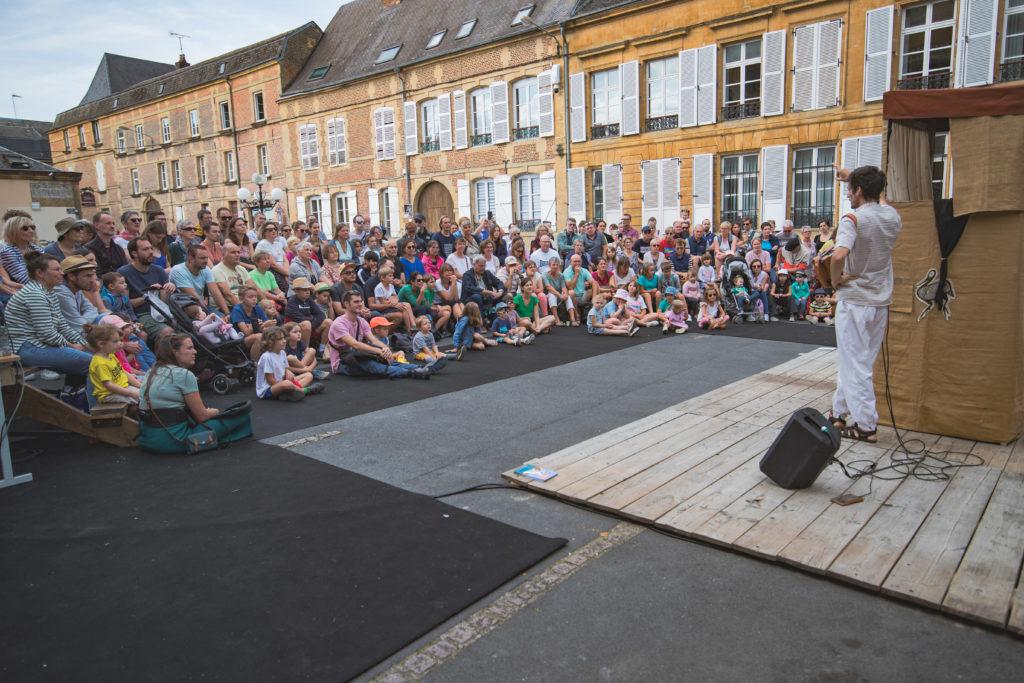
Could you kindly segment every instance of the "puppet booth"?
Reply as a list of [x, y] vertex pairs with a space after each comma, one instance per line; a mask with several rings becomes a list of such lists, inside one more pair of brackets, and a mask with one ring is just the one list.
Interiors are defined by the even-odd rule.
[[[885, 347], [876, 364], [874, 380], [881, 421], [891, 422], [885, 394], [887, 385], [897, 426], [904, 429], [999, 443], [1011, 441], [1024, 433], [1024, 167], [1024, 84], [1003, 84], [976, 88], [886, 92], [882, 113], [887, 123], [886, 148], [887, 198], [901, 214], [903, 227], [893, 252], [895, 286]], [[933, 201], [930, 142], [937, 131], [949, 131], [952, 199]]]

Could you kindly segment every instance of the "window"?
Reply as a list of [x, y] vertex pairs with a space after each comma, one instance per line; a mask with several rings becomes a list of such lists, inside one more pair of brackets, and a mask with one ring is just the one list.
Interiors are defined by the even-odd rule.
[[723, 102], [722, 119], [727, 120], [759, 116], [761, 111], [761, 79], [762, 73], [761, 50], [761, 38], [751, 40], [726, 46], [724, 50], [723, 65]]
[[352, 207], [349, 202], [349, 195], [346, 193], [340, 193], [335, 196], [335, 225], [339, 226], [346, 225], [350, 225], [353, 214]]
[[1024, 0], [1006, 0], [1004, 40], [1002, 55], [1002, 64], [1000, 70], [1000, 81], [1007, 81], [1024, 79], [1024, 28]]
[[621, 103], [619, 73], [618, 68], [591, 73], [592, 113], [592, 137], [597, 138], [609, 137], [619, 135], [621, 118]]
[[465, 22], [461, 25], [455, 37], [456, 40], [462, 39], [469, 36], [472, 32], [474, 28], [477, 21], [478, 20], [474, 19]]
[[196, 157], [197, 183], [200, 186], [207, 186], [207, 172], [205, 156], [200, 155]]
[[174, 188], [179, 189], [182, 187], [182, 177], [180, 163], [177, 159], [171, 162], [171, 169]]
[[227, 130], [231, 128], [231, 118], [229, 102], [223, 101], [219, 103], [220, 121], [222, 131], [223, 130]]
[[597, 168], [592, 171], [591, 181], [593, 203], [593, 217], [595, 221], [604, 219], [603, 172], [602, 168]]
[[475, 180], [473, 189], [475, 201], [474, 208], [474, 220], [477, 222], [488, 217], [488, 214], [495, 212], [495, 187], [493, 178]]
[[320, 196], [313, 196], [308, 199], [307, 219], [311, 219], [315, 217], [318, 223], [322, 223], [323, 207]]
[[64, 152], [70, 152], [71, 150], [70, 133], [68, 129], [63, 130], [63, 136]]
[[513, 26], [515, 26], [523, 24], [525, 19], [530, 16], [535, 6], [532, 4], [518, 10], [511, 24]]
[[218, 74], [224, 74], [226, 67], [226, 63], [222, 61], [219, 65], [218, 70]]
[[265, 111], [263, 93], [261, 92], [255, 92], [253, 95], [253, 115], [254, 121], [264, 121], [266, 116]]
[[481, 145], [490, 144], [492, 140], [493, 125], [490, 89], [485, 87], [470, 92], [472, 145]]
[[446, 29], [440, 31], [433, 34], [426, 45], [426, 49], [430, 49], [435, 47], [439, 45], [443, 39], [446, 33]]
[[158, 170], [159, 186], [161, 190], [168, 190], [168, 178], [167, 167], [165, 162], [159, 162], [158, 165]]
[[346, 136], [346, 123], [344, 119], [340, 118], [328, 119], [326, 124], [329, 158], [329, 164], [334, 165], [340, 165], [346, 163], [347, 159]]
[[940, 199], [948, 197], [946, 182], [947, 175], [948, 147], [948, 132], [938, 132], [933, 134], [932, 141], [932, 177], [933, 195], [935, 199]]
[[257, 147], [258, 171], [261, 174], [269, 177], [271, 174], [270, 170], [268, 146], [264, 144]]
[[158, 94], [162, 94], [164, 93], [165, 85], [164, 83], [160, 83], [158, 87]]
[[144, 125], [139, 124], [134, 127], [135, 133], [136, 149], [145, 149], [145, 140]]
[[116, 139], [117, 151], [123, 155], [126, 151], [126, 131], [122, 128], [118, 128], [116, 132]]
[[381, 222], [380, 226], [386, 234], [390, 233], [392, 226], [392, 219], [393, 221], [392, 210], [388, 188], [386, 188], [379, 191], [379, 200]]
[[398, 54], [402, 46], [400, 45], [386, 48], [381, 51], [375, 61], [375, 64], [385, 63], [393, 60]]
[[94, 145], [98, 145], [102, 144], [101, 131], [99, 121], [92, 121], [91, 124], [93, 143]]
[[309, 170], [320, 166], [319, 155], [319, 151], [317, 135], [317, 129], [315, 124], [309, 123], [299, 127], [299, 140], [301, 164], [304, 170]]
[[375, 146], [376, 156], [377, 160], [394, 159], [396, 150], [395, 146], [394, 113], [393, 108], [385, 107], [374, 110]]
[[86, 133], [84, 124], [82, 124], [77, 127], [78, 139], [80, 148], [85, 148], [87, 143], [86, 142]]
[[318, 80], [323, 79], [330, 69], [330, 65], [318, 67], [312, 70], [307, 80]]
[[226, 182], [235, 182], [237, 179], [237, 167], [236, 167], [234, 151], [228, 151], [224, 152], [224, 157]]
[[519, 176], [517, 180], [517, 207], [516, 219], [521, 230], [532, 230], [540, 223], [541, 215], [540, 188], [540, 177], [534, 174]]
[[200, 133], [199, 113], [197, 109], [189, 110], [188, 114], [190, 126], [190, 132], [192, 137], [198, 137]]
[[758, 178], [758, 154], [749, 154], [722, 157], [721, 181], [722, 185], [722, 203], [719, 220], [737, 222], [743, 219], [750, 219], [752, 224], [757, 224]]
[[170, 121], [169, 117], [163, 117], [161, 120], [161, 125], [162, 143], [171, 143], [171, 132]]
[[539, 137], [539, 87], [537, 78], [533, 77], [515, 82], [513, 86], [514, 128], [514, 140]]
[[680, 94], [679, 71], [679, 59], [675, 57], [649, 61], [646, 66], [647, 92], [647, 111], [646, 130], [651, 131], [678, 127], [678, 119]]
[[439, 144], [438, 101], [434, 99], [424, 101], [420, 106], [421, 130], [422, 139], [420, 145], [420, 152], [429, 152], [439, 150]]
[[835, 161], [835, 146], [820, 147], [795, 150], [793, 162], [793, 206], [792, 219], [797, 226], [809, 225], [814, 226], [824, 219], [834, 225], [835, 185], [834, 169], [832, 165]]
[[950, 80], [953, 46], [954, 0], [941, 0], [907, 7], [903, 11], [902, 21], [899, 89], [916, 89], [945, 88], [950, 86]]
[[131, 168], [130, 172], [132, 191], [132, 195], [137, 195], [141, 194], [141, 188], [139, 170], [138, 168]]

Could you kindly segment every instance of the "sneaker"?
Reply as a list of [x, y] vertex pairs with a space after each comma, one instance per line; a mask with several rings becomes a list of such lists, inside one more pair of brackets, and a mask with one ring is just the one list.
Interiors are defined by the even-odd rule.
[[668, 324], [664, 324], [662, 328], [662, 333], [665, 334], [669, 334], [670, 332], [670, 328]]
[[680, 327], [675, 330], [675, 334], [684, 334], [687, 332], [687, 328], [683, 327]]
[[524, 345], [528, 345], [532, 344], [535, 339], [535, 335], [531, 334], [528, 334], [522, 338], [521, 343]]
[[465, 353], [466, 348], [465, 344], [457, 348], [454, 355], [454, 360], [458, 361], [462, 360]]
[[294, 402], [302, 401], [306, 395], [306, 389], [301, 391], [289, 391], [280, 395], [277, 397], [279, 401]]
[[448, 360], [446, 356], [442, 356], [435, 359], [431, 362], [424, 366], [432, 372], [430, 373], [435, 373], [439, 371], [444, 368], [447, 364]]
[[431, 376], [431, 370], [427, 367], [418, 367], [410, 371], [409, 377], [412, 379], [425, 380], [429, 380]]
[[637, 326], [633, 326], [628, 333], [628, 336], [632, 337], [636, 335], [639, 331], [639, 327]]
[[833, 319], [830, 317], [826, 317], [825, 320], [825, 324], [831, 327], [834, 323]]
[[794, 315], [790, 315], [789, 317], [789, 321], [792, 322], [796, 319]]
[[484, 342], [485, 346], [495, 347], [498, 345], [498, 341], [494, 339], [485, 339]]
[[510, 344], [516, 347], [518, 347], [521, 343], [521, 339], [517, 337], [514, 337], [509, 340]]
[[779, 318], [774, 316], [769, 316], [768, 319], [771, 322], [778, 322], [779, 320]]
[[652, 320], [645, 324], [645, 327], [649, 328], [654, 327], [655, 327], [660, 323], [656, 320]]
[[321, 381], [330, 379], [331, 375], [330, 371], [321, 368], [319, 369], [315, 369], [312, 373], [314, 380]]
[[305, 390], [306, 395], [314, 395], [322, 393], [325, 389], [325, 385], [319, 382], [312, 382]]
[[807, 320], [811, 325], [817, 325], [818, 323], [816, 319], [812, 317], [808, 317]]
[[755, 321], [760, 324], [764, 324], [765, 322], [765, 317], [763, 313], [759, 310], [756, 314]]
[[37, 372], [37, 378], [46, 381], [53, 381], [58, 379], [62, 376], [60, 373], [47, 369], [43, 369]]

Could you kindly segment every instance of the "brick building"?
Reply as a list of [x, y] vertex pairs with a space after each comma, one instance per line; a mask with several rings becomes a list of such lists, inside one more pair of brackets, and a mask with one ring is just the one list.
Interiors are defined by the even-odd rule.
[[56, 166], [82, 173], [81, 189], [95, 195], [97, 208], [108, 208], [116, 214], [129, 208], [151, 214], [160, 209], [172, 220], [194, 214], [200, 207], [227, 206], [237, 211], [237, 189], [258, 170], [270, 176], [272, 185], [281, 179], [284, 167], [278, 100], [282, 90], [304, 64], [321, 36], [321, 30], [312, 22], [283, 34], [194, 65], [186, 65], [183, 56], [178, 65], [167, 65], [106, 54], [81, 105], [58, 115], [49, 138]]

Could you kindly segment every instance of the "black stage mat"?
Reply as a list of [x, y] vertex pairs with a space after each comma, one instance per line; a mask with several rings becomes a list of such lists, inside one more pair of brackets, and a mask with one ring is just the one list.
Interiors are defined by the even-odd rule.
[[690, 331], [710, 335], [721, 335], [772, 341], [777, 341], [807, 344], [818, 346], [836, 347], [835, 326], [817, 325], [812, 325], [806, 322], [796, 322], [780, 321], [762, 324], [752, 323], [735, 324], [730, 322], [724, 330], [697, 330], [695, 326], [691, 326]]
[[78, 436], [18, 444], [21, 454], [34, 445], [45, 452], [20, 468], [34, 473], [36, 481], [0, 492], [0, 583], [3, 587], [0, 675], [4, 680], [345, 680], [361, 673], [560, 548], [566, 541], [542, 537], [254, 440], [194, 457], [151, 456], [137, 451], [82, 446]]

